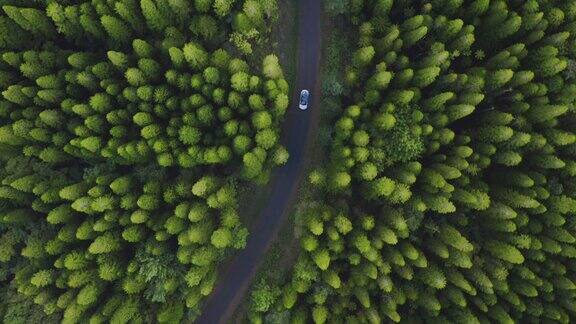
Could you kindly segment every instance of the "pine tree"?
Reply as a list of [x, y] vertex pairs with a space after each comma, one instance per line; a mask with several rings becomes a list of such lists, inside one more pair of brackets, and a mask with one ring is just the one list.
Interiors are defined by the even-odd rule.
[[128, 43], [132, 39], [131, 30], [125, 23], [116, 17], [106, 15], [101, 17], [101, 22], [103, 27], [113, 40], [123, 43]]

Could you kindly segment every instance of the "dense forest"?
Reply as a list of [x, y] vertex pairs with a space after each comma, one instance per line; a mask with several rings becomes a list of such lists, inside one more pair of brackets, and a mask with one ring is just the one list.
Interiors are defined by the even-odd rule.
[[254, 56], [255, 49], [266, 45], [270, 25], [279, 16], [276, 0], [0, 0], [0, 301], [0, 323], [104, 323], [165, 323], [190, 322], [198, 313], [201, 300], [210, 293], [216, 280], [218, 265], [232, 250], [244, 248], [248, 232], [239, 217], [238, 190], [251, 183], [266, 184], [272, 167], [286, 163], [289, 152], [279, 144], [279, 127], [288, 106], [288, 86], [276, 55]]
[[[315, 134], [319, 148], [302, 187], [291, 230], [298, 249], [280, 263], [284, 274], [270, 268], [257, 278], [243, 308], [250, 323], [557, 323], [576, 322], [576, 39], [576, 0], [324, 0], [321, 104], [308, 108], [321, 110], [322, 125]], [[277, 55], [273, 52], [272, 27], [283, 13], [276, 0], [0, 0], [0, 323], [191, 323], [200, 314], [204, 300], [212, 292], [226, 259], [245, 246], [249, 232], [244, 217], [254, 187], [269, 184], [274, 169], [288, 162], [289, 152], [280, 143], [280, 130], [289, 105], [290, 87]]]
[[[260, 282], [252, 291], [248, 317], [253, 323], [374, 323], [399, 322], [448, 323], [569, 323], [576, 319], [576, 133], [576, 0], [340, 0], [324, 2], [327, 12], [341, 22], [342, 37], [329, 38], [323, 64], [338, 66], [338, 55], [347, 55], [349, 64], [341, 74], [323, 74], [323, 96], [336, 97], [339, 108], [328, 124], [326, 164], [310, 173], [308, 179], [316, 194], [297, 215], [300, 254], [285, 282]], [[354, 45], [342, 41], [348, 34]], [[338, 52], [332, 47], [337, 43], [344, 49]]]

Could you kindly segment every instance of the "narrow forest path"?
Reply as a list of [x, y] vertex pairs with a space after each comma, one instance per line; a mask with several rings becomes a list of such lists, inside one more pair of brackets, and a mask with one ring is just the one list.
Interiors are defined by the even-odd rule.
[[[286, 165], [276, 170], [270, 188], [271, 194], [256, 223], [251, 229], [246, 248], [236, 255], [220, 278], [214, 290], [205, 303], [202, 314], [196, 322], [200, 324], [221, 324], [228, 323], [235, 310], [242, 301], [247, 292], [261, 262], [265, 254], [276, 238], [283, 222], [296, 199], [298, 185], [302, 177], [302, 170], [304, 165], [306, 149], [315, 136], [319, 120], [320, 98], [319, 73], [321, 50], [321, 0], [299, 0], [298, 59], [297, 81], [293, 93], [290, 107], [283, 128], [283, 143], [290, 152], [290, 158]], [[303, 89], [310, 89], [312, 96], [313, 103], [307, 111], [298, 110], [299, 92]]]

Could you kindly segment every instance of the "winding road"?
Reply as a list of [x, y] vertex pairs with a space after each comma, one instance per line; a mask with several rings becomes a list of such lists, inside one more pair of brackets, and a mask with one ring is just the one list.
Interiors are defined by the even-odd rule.
[[[298, 59], [297, 86], [292, 97], [291, 105], [284, 123], [282, 141], [290, 153], [290, 158], [286, 165], [276, 170], [270, 187], [271, 193], [270, 198], [262, 210], [258, 221], [251, 230], [246, 248], [236, 255], [220, 278], [214, 290], [205, 303], [201, 316], [197, 319], [196, 324], [223, 324], [229, 322], [235, 310], [242, 301], [248, 290], [263, 258], [275, 239], [284, 220], [296, 198], [298, 186], [302, 176], [302, 169], [307, 146], [313, 139], [316, 127], [319, 120], [319, 102], [320, 92], [318, 80], [321, 50], [321, 0], [299, 0]], [[312, 96], [312, 104], [308, 110], [302, 111], [298, 109], [299, 93], [301, 89], [310, 89]]]

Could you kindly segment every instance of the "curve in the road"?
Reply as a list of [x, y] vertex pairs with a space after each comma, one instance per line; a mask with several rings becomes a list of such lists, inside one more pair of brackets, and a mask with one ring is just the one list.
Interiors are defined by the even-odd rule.
[[[283, 135], [283, 142], [290, 153], [290, 158], [286, 165], [276, 170], [271, 188], [272, 192], [269, 200], [262, 211], [258, 223], [252, 229], [245, 249], [237, 253], [206, 302], [201, 315], [196, 322], [200, 324], [223, 324], [228, 322], [245, 295], [256, 273], [257, 268], [263, 257], [277, 236], [279, 230], [295, 199], [307, 145], [314, 135], [312, 131], [318, 123], [320, 94], [318, 82], [321, 48], [321, 0], [300, 0], [299, 5], [298, 58], [297, 87], [294, 92], [293, 99], [284, 124]], [[298, 110], [298, 96], [301, 89], [310, 89], [312, 96], [313, 103], [307, 111]]]

